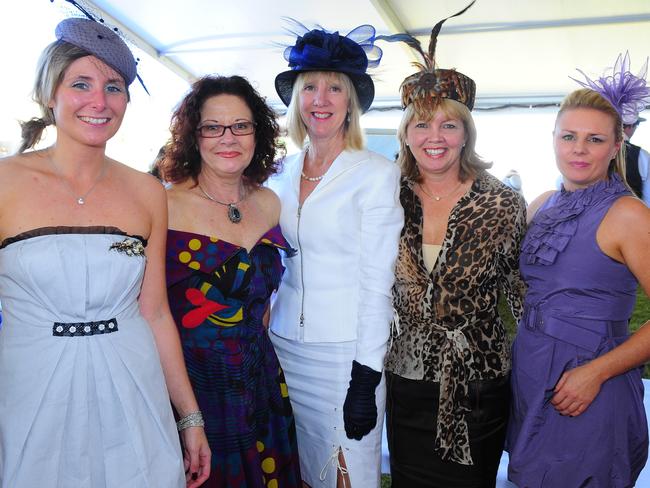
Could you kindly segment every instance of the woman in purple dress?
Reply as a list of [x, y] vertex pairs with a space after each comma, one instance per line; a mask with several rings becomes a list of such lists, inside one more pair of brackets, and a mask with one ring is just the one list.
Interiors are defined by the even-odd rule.
[[624, 178], [622, 120], [619, 110], [596, 90], [580, 89], [566, 97], [558, 114], [553, 135], [557, 165], [563, 176], [563, 190], [544, 194], [530, 204], [529, 215], [532, 221], [522, 247], [520, 262], [521, 272], [528, 286], [524, 315], [513, 347], [512, 410], [507, 442], [510, 455], [509, 478], [520, 487], [560, 487], [567, 488], [590, 487], [624, 488], [633, 486], [647, 459], [648, 440], [640, 366], [650, 358], [650, 327], [648, 323], [632, 336], [628, 336], [628, 323], [634, 306], [638, 282], [647, 293], [650, 289], [650, 210], [630, 192]]
[[279, 228], [280, 203], [276, 194], [260, 185], [277, 170], [275, 157], [281, 148], [277, 141], [279, 130], [274, 113], [244, 77], [205, 77], [195, 83], [174, 114], [171, 127], [172, 139], [165, 149], [163, 177], [172, 183], [168, 189], [169, 225], [167, 244], [167, 283], [171, 310], [179, 330], [188, 371], [197, 399], [205, 417], [205, 429], [213, 453], [211, 474], [204, 486], [212, 488], [294, 488], [300, 486], [295, 424], [283, 374], [267, 333], [269, 298], [278, 287], [283, 270], [279, 252], [292, 253]]

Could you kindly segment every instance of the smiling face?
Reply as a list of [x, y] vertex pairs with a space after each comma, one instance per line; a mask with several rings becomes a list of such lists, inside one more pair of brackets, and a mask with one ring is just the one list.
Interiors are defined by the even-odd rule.
[[615, 157], [622, 143], [616, 140], [614, 129], [615, 123], [611, 116], [599, 110], [588, 108], [572, 108], [564, 111], [558, 116], [553, 134], [554, 146], [557, 167], [563, 176], [565, 188], [570, 191], [586, 187], [600, 180], [607, 179], [610, 163]]
[[61, 81], [48, 105], [52, 110], [57, 129], [57, 139], [68, 138], [89, 146], [104, 147], [106, 143], [118, 130], [122, 122], [128, 101], [127, 88], [123, 79], [117, 72], [101, 61], [93, 56], [85, 56], [74, 61], [67, 68]]
[[420, 174], [441, 174], [451, 171], [459, 172], [461, 152], [466, 140], [466, 134], [462, 120], [449, 115], [444, 110], [436, 110], [430, 120], [426, 120], [416, 114], [406, 127], [406, 142], [417, 163]]
[[335, 138], [343, 140], [345, 128], [345, 121], [347, 116], [349, 103], [349, 94], [345, 84], [341, 81], [339, 73], [315, 72], [306, 74], [302, 87], [299, 93], [299, 105], [301, 117], [306, 126], [310, 140], [314, 141], [319, 139], [326, 140]]
[[[203, 165], [208, 166], [210, 170], [223, 177], [239, 177], [250, 163], [253, 157], [256, 145], [254, 133], [246, 135], [235, 136], [230, 129], [226, 129], [223, 135], [213, 138], [208, 138], [197, 136], [198, 145]], [[206, 125], [217, 125], [228, 126], [239, 123], [254, 122], [252, 112], [244, 100], [239, 96], [227, 94], [220, 94], [209, 98], [202, 104], [200, 121], [198, 127]]]

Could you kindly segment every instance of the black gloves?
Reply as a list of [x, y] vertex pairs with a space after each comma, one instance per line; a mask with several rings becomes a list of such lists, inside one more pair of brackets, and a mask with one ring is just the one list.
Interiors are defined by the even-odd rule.
[[343, 416], [345, 429], [347, 437], [351, 439], [361, 440], [363, 436], [367, 435], [375, 426], [377, 421], [377, 410], [375, 400], [375, 390], [377, 386], [381, 381], [382, 373], [374, 370], [353, 360], [352, 367], [350, 384], [343, 407]]

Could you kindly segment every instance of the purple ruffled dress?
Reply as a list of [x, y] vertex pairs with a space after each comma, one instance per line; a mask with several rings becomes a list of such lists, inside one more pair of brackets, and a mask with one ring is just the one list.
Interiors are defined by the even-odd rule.
[[647, 459], [648, 445], [647, 425], [643, 402], [643, 385], [638, 368], [604, 382], [599, 394], [585, 412], [577, 417], [561, 416], [550, 403], [554, 388], [562, 373], [604, 354], [628, 338], [628, 324], [635, 302], [637, 281], [627, 267], [604, 254], [597, 245], [596, 232], [607, 211], [619, 197], [631, 194], [617, 175], [611, 178], [575, 192], [562, 191], [553, 195], [537, 213], [523, 242], [520, 260], [521, 272], [528, 286], [525, 310], [513, 347], [512, 393], [513, 400], [506, 447], [510, 454], [509, 479], [522, 488], [621, 488], [632, 487]]

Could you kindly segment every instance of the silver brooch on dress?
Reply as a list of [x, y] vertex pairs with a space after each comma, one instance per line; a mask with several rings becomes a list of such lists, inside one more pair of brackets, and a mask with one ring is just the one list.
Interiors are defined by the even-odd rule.
[[110, 246], [109, 250], [115, 250], [119, 252], [122, 252], [129, 256], [143, 256], [145, 253], [145, 248], [143, 244], [140, 240], [127, 237], [123, 241], [114, 243]]

